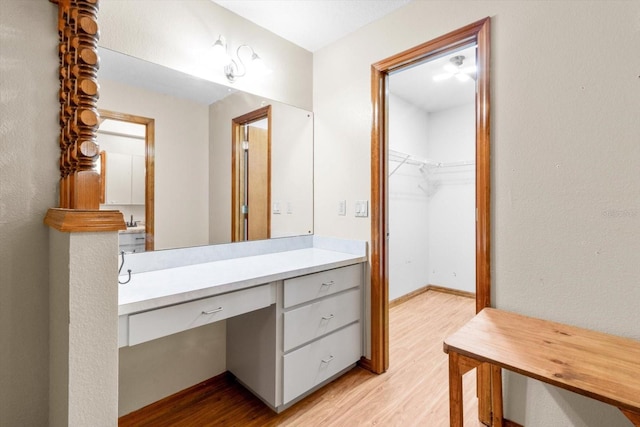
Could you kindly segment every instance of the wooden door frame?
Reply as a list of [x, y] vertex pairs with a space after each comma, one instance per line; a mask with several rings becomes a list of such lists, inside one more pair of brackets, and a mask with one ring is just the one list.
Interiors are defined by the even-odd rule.
[[267, 198], [268, 210], [269, 214], [267, 218], [267, 234], [271, 237], [271, 151], [272, 109], [270, 104], [257, 110], [253, 111], [232, 119], [232, 130], [231, 183], [231, 241], [235, 242], [239, 241], [239, 218], [235, 208], [238, 202], [239, 182], [238, 153], [242, 141], [238, 138], [240, 127], [245, 124], [266, 118], [268, 127], [267, 132], [268, 137], [267, 172], [267, 185], [268, 191]]
[[[474, 42], [477, 44], [476, 143], [476, 312], [491, 305], [490, 243], [490, 18], [488, 17], [371, 65], [371, 90], [373, 113], [371, 144], [371, 317], [371, 359], [363, 361], [366, 367], [377, 373], [384, 373], [389, 368], [389, 322], [387, 236], [388, 231], [387, 204], [387, 93], [387, 78], [390, 73], [443, 54]], [[490, 395], [489, 376], [480, 369], [478, 377], [480, 420], [487, 420], [490, 416]]]
[[[155, 126], [155, 119], [130, 114], [100, 109], [99, 114], [101, 118], [109, 119], [126, 122], [140, 124], [145, 126], [145, 251], [153, 251], [155, 238], [155, 207]], [[103, 191], [104, 179], [101, 185], [101, 191]]]

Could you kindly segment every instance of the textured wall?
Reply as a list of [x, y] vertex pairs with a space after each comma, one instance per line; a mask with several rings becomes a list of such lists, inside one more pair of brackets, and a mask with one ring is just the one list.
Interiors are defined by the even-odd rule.
[[[337, 217], [334, 207], [338, 199], [370, 198], [370, 143], [371, 121], [370, 65], [411, 47], [490, 15], [492, 19], [492, 267], [494, 304], [500, 308], [640, 339], [640, 238], [640, 77], [640, 55], [630, 53], [640, 51], [639, 1], [455, 1], [415, 1], [396, 12], [314, 53], [315, 169], [315, 229], [317, 234], [370, 239], [370, 222], [352, 217]], [[614, 408], [512, 375], [507, 377], [507, 417], [528, 426], [626, 426], [630, 424]]]
[[49, 347], [48, 228], [42, 223], [47, 209], [57, 205], [58, 159], [58, 108], [57, 94], [59, 86], [57, 70], [57, 7], [44, 1], [2, 0], [0, 6], [0, 270], [0, 426], [47, 426], [48, 408]]

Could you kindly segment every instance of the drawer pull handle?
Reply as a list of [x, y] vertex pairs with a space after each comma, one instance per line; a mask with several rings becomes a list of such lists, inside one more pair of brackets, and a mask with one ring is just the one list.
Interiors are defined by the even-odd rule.
[[329, 287], [333, 285], [334, 285], [334, 281], [332, 280], [328, 282], [324, 282], [323, 281], [322, 286], [326, 286]]
[[327, 364], [331, 362], [334, 358], [333, 354], [332, 356], [331, 354], [328, 358], [324, 359], [321, 360], [322, 363]]
[[203, 316], [204, 315], [207, 315], [219, 312], [223, 310], [223, 307], [219, 307], [217, 308], [212, 310], [206, 311], [202, 311]]
[[322, 320], [328, 320], [326, 321], [330, 320], [334, 318], [334, 316], [335, 315], [331, 314], [328, 316], [324, 316], [323, 315]]

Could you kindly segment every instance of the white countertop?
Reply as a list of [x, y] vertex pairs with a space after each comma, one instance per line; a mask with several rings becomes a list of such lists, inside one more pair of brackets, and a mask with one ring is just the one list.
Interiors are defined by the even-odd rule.
[[[366, 261], [366, 255], [347, 253], [313, 247], [309, 248], [228, 259], [137, 273], [132, 274], [130, 283], [119, 285], [119, 315], [125, 315], [242, 289], [275, 281]], [[120, 275], [120, 281], [127, 280], [127, 274]]]
[[137, 233], [144, 232], [146, 231], [145, 225], [138, 225], [134, 227], [127, 227], [127, 229], [126, 230], [122, 230], [118, 233], [123, 234]]

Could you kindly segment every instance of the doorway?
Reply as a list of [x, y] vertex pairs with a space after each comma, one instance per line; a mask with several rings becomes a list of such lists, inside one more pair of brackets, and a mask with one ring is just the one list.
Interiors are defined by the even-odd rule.
[[475, 42], [435, 58], [430, 58], [413, 66], [389, 73], [387, 99], [388, 204], [389, 299], [392, 306], [429, 289], [475, 298], [475, 71], [476, 47]]
[[232, 119], [232, 237], [232, 242], [267, 239], [271, 237], [271, 217], [270, 213], [271, 201], [271, 105]]
[[[372, 65], [372, 93], [373, 115], [371, 153], [372, 200], [371, 219], [372, 228], [371, 245], [371, 359], [364, 364], [374, 372], [383, 373], [389, 368], [389, 237], [388, 198], [389, 194], [388, 171], [388, 89], [389, 75], [428, 60], [438, 58], [472, 44], [476, 44], [475, 147], [475, 276], [476, 312], [491, 304], [490, 271], [490, 122], [489, 76], [490, 72], [490, 17], [481, 20], [381, 61]], [[478, 382], [481, 420], [487, 418], [490, 408], [488, 374], [480, 372]]]
[[[109, 136], [114, 149], [111, 153], [107, 150], [102, 150], [100, 154], [100, 176], [101, 182], [100, 209], [116, 209], [122, 210], [128, 225], [144, 224], [144, 244], [139, 251], [153, 251], [154, 247], [155, 153], [155, 119], [119, 112], [99, 109], [101, 122], [98, 132], [98, 140], [102, 149], [106, 145], [100, 139]], [[136, 140], [142, 142], [139, 150], [133, 147]]]

